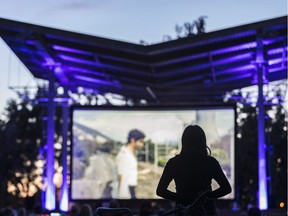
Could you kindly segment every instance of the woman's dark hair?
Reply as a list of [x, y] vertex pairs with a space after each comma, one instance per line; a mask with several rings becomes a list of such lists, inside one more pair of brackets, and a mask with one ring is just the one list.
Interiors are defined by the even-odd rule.
[[[196, 125], [188, 125], [184, 130], [182, 136], [182, 147], [181, 154], [189, 155], [193, 154], [202, 155], [206, 155], [211, 154], [211, 152], [206, 142], [206, 136], [204, 131], [200, 126]], [[209, 154], [208, 152], [209, 150]]]

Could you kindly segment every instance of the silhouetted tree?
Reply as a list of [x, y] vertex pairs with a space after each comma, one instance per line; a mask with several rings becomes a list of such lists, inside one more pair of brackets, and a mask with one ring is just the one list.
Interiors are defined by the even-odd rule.
[[198, 19], [192, 22], [186, 22], [182, 25], [184, 26], [178, 26], [180, 25], [176, 24], [175, 29], [177, 36], [177, 38], [181, 38], [181, 36], [184, 29], [184, 37], [192, 36], [200, 34], [205, 33], [205, 29], [206, 21], [207, 16], [200, 16]]
[[185, 32], [186, 36], [190, 36], [195, 34], [194, 33], [195, 22], [189, 23], [190, 22], [185, 22], [184, 25]]
[[[268, 188], [269, 206], [271, 208], [276, 208], [281, 201], [287, 204], [287, 198], [286, 194], [287, 190], [287, 120], [284, 119], [287, 112], [281, 104], [277, 105], [271, 106], [265, 106], [265, 120], [266, 164], [267, 176], [270, 180], [267, 181]], [[236, 165], [237, 169], [236, 184], [236, 198], [242, 208], [247, 208], [247, 204], [257, 204], [258, 178], [258, 123], [257, 108], [252, 106], [243, 106], [239, 115], [245, 115], [245, 117], [241, 119], [237, 127], [238, 136], [236, 140]], [[272, 112], [274, 117], [268, 116]]]
[[[33, 193], [38, 186], [32, 182], [40, 175], [36, 173], [36, 167], [35, 163], [38, 159], [39, 148], [42, 143], [41, 135], [42, 123], [41, 124], [43, 114], [42, 109], [36, 106], [32, 106], [28, 101], [22, 99], [19, 104], [14, 100], [10, 100], [6, 109], [6, 114], [7, 120], [1, 122], [1, 135], [0, 133], [1, 141], [0, 143], [1, 147], [0, 155], [1, 163], [1, 187], [4, 191], [0, 191], [6, 196], [0, 196], [7, 199], [8, 201], [9, 197], [7, 191], [8, 190], [10, 196], [23, 197], [23, 194]], [[3, 198], [2, 202], [6, 202]]]
[[180, 38], [183, 30], [183, 27], [182, 27], [177, 24], [176, 23], [175, 29], [177, 36], [177, 38]]
[[242, 119], [238, 126], [237, 130], [236, 149], [236, 166], [237, 170], [236, 177], [236, 198], [241, 207], [242, 208], [246, 208], [248, 204], [254, 203], [253, 204], [257, 203], [257, 198], [256, 196], [258, 188], [258, 162], [257, 133], [257, 121], [256, 108], [249, 106], [244, 106], [241, 111], [242, 115], [244, 113], [248, 116]]
[[268, 183], [268, 187], [270, 192], [269, 197], [269, 208], [277, 208], [280, 202], [287, 203], [287, 125], [287, 120], [285, 120], [286, 116], [287, 116], [287, 112], [282, 105], [278, 105], [275, 109], [275, 118], [268, 118], [269, 123], [267, 126], [266, 132], [267, 156], [268, 162], [267, 166], [268, 172], [268, 176], [270, 179]]
[[195, 25], [197, 30], [197, 34], [200, 34], [205, 33], [205, 27], [206, 23], [205, 18], [206, 20], [207, 16], [201, 16], [198, 18], [199, 19], [195, 21]]
[[168, 35], [164, 35], [162, 39], [162, 41], [165, 41], [163, 42], [168, 41], [172, 40], [172, 37]]
[[[0, 204], [1, 206], [9, 204], [10, 200], [17, 200], [17, 198], [29, 197], [33, 196], [41, 190], [42, 185], [41, 177], [43, 174], [36, 162], [40, 163], [40, 150], [43, 154], [42, 163], [45, 163], [46, 125], [46, 121], [47, 109], [45, 103], [41, 103], [39, 99], [41, 98], [45, 98], [47, 94], [47, 87], [39, 87], [35, 99], [28, 100], [28, 91], [21, 94], [17, 100], [9, 100], [5, 112], [5, 119], [0, 120], [0, 147], [1, 145], [0, 158], [1, 162], [0, 169], [0, 182], [1, 186], [0, 195], [1, 199]], [[56, 137], [55, 142], [58, 142], [61, 137], [61, 107], [56, 107], [55, 122], [55, 127]], [[55, 149], [56, 164], [60, 165], [61, 149]], [[45, 165], [43, 164], [43, 170], [45, 173]]]

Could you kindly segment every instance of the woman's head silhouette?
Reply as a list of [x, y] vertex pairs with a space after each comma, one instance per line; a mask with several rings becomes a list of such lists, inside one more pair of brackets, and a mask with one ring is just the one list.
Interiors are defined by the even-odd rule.
[[208, 155], [208, 149], [210, 154], [210, 150], [208, 147], [206, 143], [206, 136], [204, 131], [200, 126], [196, 125], [190, 125], [186, 127], [182, 135], [182, 147], [181, 154], [189, 155], [193, 154], [202, 155]]

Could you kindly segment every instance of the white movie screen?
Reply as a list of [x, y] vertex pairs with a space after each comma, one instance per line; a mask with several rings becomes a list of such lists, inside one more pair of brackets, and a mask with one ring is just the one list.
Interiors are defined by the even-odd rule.
[[[87, 199], [91, 200], [104, 199], [131, 199], [128, 195], [119, 191], [119, 181], [131, 181], [126, 179], [119, 179], [118, 171], [137, 176], [133, 180], [134, 190], [136, 198], [141, 199], [159, 199], [155, 191], [164, 167], [167, 160], [180, 152], [181, 148], [181, 136], [185, 127], [190, 124], [196, 124], [202, 127], [206, 133], [207, 143], [211, 150], [214, 157], [218, 160], [224, 171], [232, 187], [234, 189], [234, 179], [235, 175], [234, 164], [235, 116], [234, 107], [195, 108], [175, 109], [120, 109], [104, 108], [100, 109], [84, 108], [78, 108], [74, 107], [72, 110], [72, 143], [71, 184], [71, 200], [80, 200]], [[141, 131], [145, 136], [142, 148], [136, 150], [134, 158], [129, 155], [125, 156], [126, 165], [121, 165], [116, 156], [126, 147], [129, 132], [135, 129]], [[235, 194], [233, 189], [232, 193], [222, 199], [233, 199]], [[212, 188], [217, 188], [217, 184], [212, 181]], [[171, 190], [175, 190], [173, 183], [169, 186]]]

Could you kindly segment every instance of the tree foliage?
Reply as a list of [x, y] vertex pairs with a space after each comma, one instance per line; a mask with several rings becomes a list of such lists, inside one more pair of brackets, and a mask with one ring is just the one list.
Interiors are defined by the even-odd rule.
[[[47, 91], [47, 87], [39, 87], [37, 94], [33, 100], [28, 100], [28, 92], [24, 92], [17, 100], [13, 99], [8, 102], [4, 113], [5, 119], [0, 120], [0, 143], [1, 147], [0, 156], [1, 163], [0, 170], [0, 182], [1, 186], [0, 197], [4, 197], [6, 199], [0, 199], [0, 206], [7, 205], [12, 200], [17, 200], [18, 198], [31, 197], [38, 193], [39, 191], [44, 189], [44, 180], [41, 176], [45, 175], [46, 133], [47, 108], [45, 104], [39, 102], [39, 98], [46, 97]], [[60, 135], [61, 131], [61, 107], [56, 107], [55, 122], [55, 143], [62, 139]], [[61, 156], [61, 149], [55, 150], [56, 165], [59, 167]]]
[[[287, 112], [281, 104], [273, 106], [265, 106], [265, 125], [266, 157], [266, 161], [268, 193], [269, 200], [268, 201], [270, 208], [276, 208], [281, 201], [287, 204], [286, 190], [287, 192], [287, 119], [285, 119]], [[245, 208], [250, 204], [257, 205], [258, 177], [258, 138], [257, 119], [258, 119], [256, 107], [248, 106], [243, 106], [238, 115], [245, 116], [239, 119], [237, 130], [238, 136], [236, 142], [236, 166], [237, 170], [236, 181], [236, 198], [241, 207]]]
[[19, 197], [36, 193], [38, 185], [32, 183], [41, 173], [37, 174], [36, 170], [37, 168], [35, 163], [38, 159], [40, 145], [43, 144], [41, 135], [42, 131], [42, 122], [43, 110], [39, 107], [33, 106], [25, 100], [21, 100], [19, 103], [15, 100], [9, 100], [6, 110], [6, 114], [7, 120], [1, 120], [0, 127], [1, 149], [0, 153], [1, 163], [1, 188], [3, 188], [2, 195], [4, 192], [6, 198], [8, 196], [7, 191], [12, 195]]

